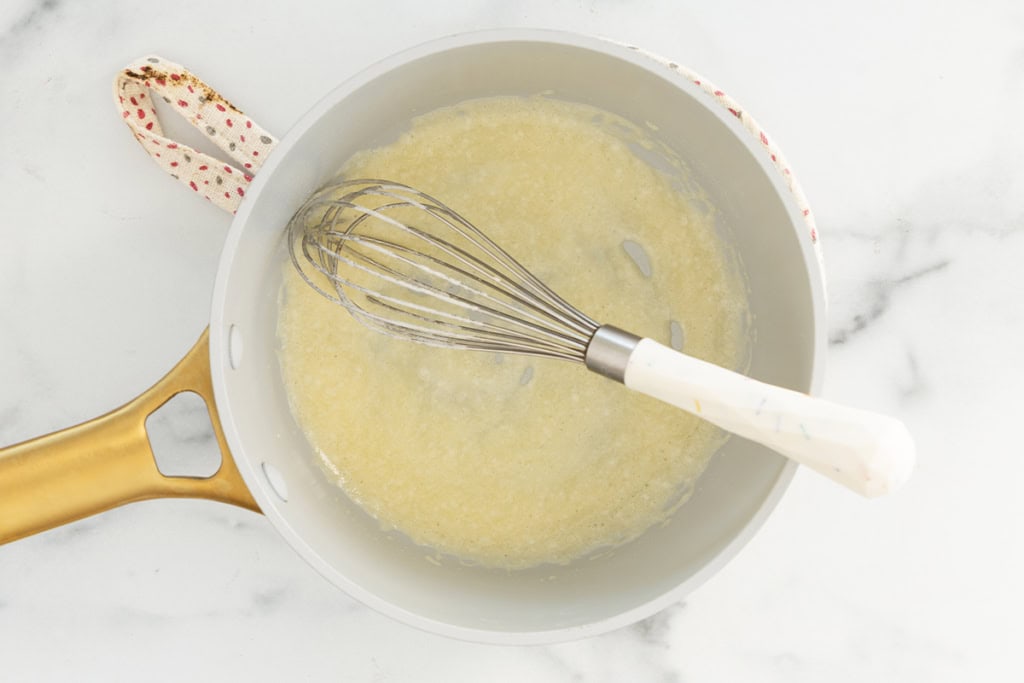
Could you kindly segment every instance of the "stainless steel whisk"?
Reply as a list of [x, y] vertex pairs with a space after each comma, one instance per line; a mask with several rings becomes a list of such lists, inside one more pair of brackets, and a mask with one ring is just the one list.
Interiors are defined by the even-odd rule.
[[588, 369], [692, 413], [738, 435], [757, 441], [869, 497], [896, 490], [909, 476], [914, 462], [914, 444], [904, 425], [893, 418], [832, 403], [780, 387], [765, 384], [608, 325], [599, 324], [560, 297], [475, 226], [436, 199], [407, 186], [386, 180], [360, 179], [331, 182], [311, 196], [289, 222], [287, 236], [294, 265], [306, 282], [322, 295], [344, 306], [362, 325], [385, 334], [433, 346], [541, 356], [583, 363]]

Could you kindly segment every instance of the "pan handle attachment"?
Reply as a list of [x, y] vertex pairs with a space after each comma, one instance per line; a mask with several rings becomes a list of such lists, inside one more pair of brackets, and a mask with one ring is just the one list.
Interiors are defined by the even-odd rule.
[[[92, 515], [126, 503], [155, 498], [202, 498], [232, 504], [258, 512], [259, 508], [245, 484], [227, 447], [214, 399], [209, 362], [208, 328], [183, 359], [158, 382], [135, 399], [104, 415], [76, 426], [0, 449], [0, 543], [5, 543]], [[218, 472], [207, 478], [164, 476], [158, 471], [145, 426], [147, 417], [182, 391], [195, 391], [206, 403], [222, 458]]]

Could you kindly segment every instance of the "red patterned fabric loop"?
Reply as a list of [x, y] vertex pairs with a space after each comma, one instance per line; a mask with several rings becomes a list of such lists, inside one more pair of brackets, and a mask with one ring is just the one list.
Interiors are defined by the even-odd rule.
[[[121, 112], [123, 120], [146, 151], [157, 164], [183, 184], [224, 210], [234, 213], [245, 195], [245, 189], [277, 143], [276, 138], [253, 122], [222, 96], [180, 65], [157, 56], [150, 55], [136, 60], [118, 74], [114, 86], [115, 102]], [[221, 160], [165, 137], [156, 111], [150, 99], [159, 95], [193, 126], [202, 132], [230, 157], [245, 166], [246, 172], [225, 164]], [[245, 122], [245, 128], [233, 125], [240, 120]], [[236, 130], [246, 130], [249, 135], [239, 135]], [[164, 148], [161, 155], [155, 148]]]

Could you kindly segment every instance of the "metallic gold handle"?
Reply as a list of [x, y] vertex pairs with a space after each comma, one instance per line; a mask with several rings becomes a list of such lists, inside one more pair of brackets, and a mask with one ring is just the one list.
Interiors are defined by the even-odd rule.
[[[259, 508], [245, 484], [227, 447], [214, 400], [210, 373], [207, 329], [185, 357], [155, 385], [133, 400], [109, 413], [82, 424], [5, 448], [0, 450], [0, 543], [8, 542], [95, 514], [126, 503], [153, 498], [174, 497], [204, 498], [233, 504], [259, 512]], [[170, 399], [183, 391], [192, 391], [202, 397], [208, 409], [222, 458], [220, 469], [208, 479], [163, 476], [157, 468], [145, 427], [146, 418]]]

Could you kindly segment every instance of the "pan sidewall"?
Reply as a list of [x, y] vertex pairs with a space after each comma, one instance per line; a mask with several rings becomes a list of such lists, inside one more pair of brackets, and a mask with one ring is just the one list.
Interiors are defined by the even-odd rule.
[[[797, 466], [737, 438], [716, 456], [691, 499], [672, 522], [597, 560], [514, 573], [465, 566], [408, 543], [397, 533], [384, 531], [323, 475], [290, 412], [277, 361], [276, 316], [284, 258], [281, 230], [298, 205], [355, 151], [392, 140], [412, 116], [474, 96], [544, 92], [607, 109], [676, 137], [708, 194], [741, 209], [726, 213], [723, 229], [735, 240], [747, 274], [757, 339], [752, 351], [751, 375], [815, 394], [821, 388], [826, 338], [824, 288], [815, 250], [804, 234], [802, 215], [782, 178], [742, 125], [689, 80], [638, 52], [598, 39], [552, 31], [508, 30], [457, 35], [422, 45], [375, 65], [346, 82], [314, 106], [283, 139], [254, 182], [231, 227], [218, 270], [211, 315], [210, 360], [217, 405], [229, 447], [255, 500], [287, 542], [330, 582], [374, 609], [420, 629], [471, 641], [506, 644], [537, 644], [570, 640], [609, 631], [644, 618], [681, 599], [723, 567], [756, 532], [782, 496]], [[267, 479], [267, 468], [278, 470], [288, 487], [285, 501]], [[241, 339], [241, 357], [232, 368], [231, 353]]]

